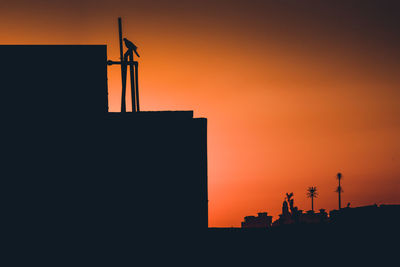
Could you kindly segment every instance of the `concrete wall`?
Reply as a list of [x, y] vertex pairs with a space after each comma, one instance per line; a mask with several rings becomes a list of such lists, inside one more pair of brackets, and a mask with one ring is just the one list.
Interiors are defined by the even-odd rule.
[[71, 114], [78, 113], [80, 117], [88, 114], [108, 112], [107, 79], [107, 51], [105, 45], [20, 45], [16, 46], [8, 45], [0, 45], [0, 57], [2, 61], [0, 68], [0, 84], [2, 91], [3, 108], [11, 112], [24, 112], [26, 116], [32, 113], [48, 116], [52, 114]]

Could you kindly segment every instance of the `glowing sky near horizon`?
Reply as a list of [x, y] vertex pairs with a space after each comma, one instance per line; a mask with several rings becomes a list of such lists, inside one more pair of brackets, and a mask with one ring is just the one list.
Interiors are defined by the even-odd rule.
[[[3, 1], [0, 13], [0, 39], [2, 44], [108, 44], [108, 59], [118, 60], [117, 16], [123, 17], [124, 35], [139, 47], [140, 61], [139, 79], [141, 110], [194, 110], [195, 117], [208, 117], [209, 201], [209, 226], [239, 226], [244, 216], [267, 210], [276, 219], [286, 192], [294, 192], [295, 204], [305, 211], [311, 208], [311, 202], [306, 197], [306, 187], [317, 186], [320, 196], [313, 202], [316, 209], [324, 208], [330, 210], [337, 207], [335, 174], [339, 171], [343, 173], [343, 206], [350, 202], [354, 206], [382, 203], [400, 203], [400, 58], [399, 3], [395, 1], [282, 1], [100, 1], [56, 1]], [[110, 111], [118, 111], [120, 106], [120, 74], [117, 67], [109, 67]]]

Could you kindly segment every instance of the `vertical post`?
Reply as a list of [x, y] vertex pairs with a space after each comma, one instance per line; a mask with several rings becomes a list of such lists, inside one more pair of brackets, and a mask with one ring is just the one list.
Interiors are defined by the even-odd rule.
[[122, 92], [121, 103], [121, 113], [127, 112], [126, 111], [126, 65], [124, 61], [123, 49], [122, 38], [122, 21], [120, 17], [118, 18], [119, 38], [120, 50], [121, 70]]
[[340, 178], [339, 180], [338, 195], [339, 209], [340, 211], [341, 207], [341, 193]]
[[313, 199], [314, 197], [313, 196], [311, 197], [312, 203], [312, 211], [314, 212]]
[[132, 112], [136, 112], [136, 104], [135, 97], [136, 93], [135, 92], [135, 82], [134, 67], [133, 52], [131, 49], [129, 54], [130, 72], [131, 86], [131, 90], [132, 108]]
[[135, 65], [135, 79], [136, 95], [136, 104], [137, 112], [140, 112], [139, 103], [139, 96], [138, 79], [138, 62], [136, 62]]

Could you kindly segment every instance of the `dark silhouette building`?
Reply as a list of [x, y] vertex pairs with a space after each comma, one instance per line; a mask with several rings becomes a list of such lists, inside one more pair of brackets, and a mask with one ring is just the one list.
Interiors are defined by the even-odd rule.
[[241, 224], [241, 227], [244, 228], [267, 228], [271, 227], [272, 220], [272, 216], [268, 216], [267, 212], [262, 212], [255, 216], [246, 216]]
[[299, 223], [306, 224], [312, 224], [327, 223], [328, 221], [328, 214], [324, 209], [320, 209], [319, 212], [315, 212], [311, 210], [310, 210], [305, 213], [301, 213], [299, 216]]
[[4, 204], [9, 213], [7, 217], [11, 219], [10, 230], [16, 240], [23, 237], [25, 246], [39, 249], [43, 245], [47, 254], [52, 253], [45, 249], [68, 249], [72, 256], [85, 250], [85, 255], [101, 251], [132, 251], [139, 243], [143, 248], [146, 241], [155, 245], [163, 240], [160, 236], [179, 237], [189, 233], [196, 234], [206, 230], [208, 226], [207, 171], [207, 120], [203, 118], [193, 118], [193, 111], [170, 111], [127, 113], [108, 113], [107, 66], [107, 50], [105, 45], [27, 45], [19, 46], [1, 45], [0, 50], [2, 61], [0, 76], [2, 89], [3, 147], [2, 173], [9, 183]]
[[386, 228], [390, 229], [395, 228], [398, 230], [398, 224], [400, 220], [400, 205], [387, 205], [383, 204], [381, 205], [373, 204], [375, 205], [362, 206], [353, 208], [349, 207], [343, 208], [339, 210], [334, 210], [330, 211], [329, 216], [330, 223], [336, 225], [340, 226], [353, 227], [364, 227], [372, 229]]

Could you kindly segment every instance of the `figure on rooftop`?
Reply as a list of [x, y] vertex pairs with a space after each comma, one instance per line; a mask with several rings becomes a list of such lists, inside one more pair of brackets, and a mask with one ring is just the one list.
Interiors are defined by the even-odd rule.
[[137, 51], [137, 46], [126, 38], [123, 38], [125, 45], [128, 49], [129, 50], [125, 53], [125, 57], [127, 57], [130, 53], [132, 51], [139, 57], [140, 57]]

